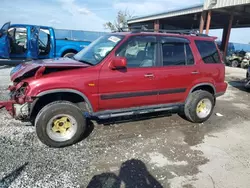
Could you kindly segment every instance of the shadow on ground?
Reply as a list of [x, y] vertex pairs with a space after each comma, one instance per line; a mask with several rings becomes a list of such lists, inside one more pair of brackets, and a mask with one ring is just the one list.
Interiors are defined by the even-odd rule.
[[246, 88], [245, 89], [245, 85], [247, 81], [246, 79], [239, 79], [235, 78], [233, 79], [232, 77], [228, 83], [228, 84], [237, 89], [241, 91], [243, 91], [249, 93], [250, 90]]
[[93, 122], [88, 119], [87, 122], [86, 126], [87, 124], [86, 130], [79, 141], [77, 142], [80, 142], [84, 140], [90, 136], [94, 129], [94, 125]]
[[5, 176], [5, 177], [0, 180], [0, 187], [2, 188], [6, 188], [10, 187], [10, 186], [12, 183], [13, 182], [19, 177], [21, 173], [25, 168], [28, 164], [28, 162], [27, 162], [21, 166], [13, 171], [9, 174]]
[[133, 159], [125, 162], [121, 165], [120, 170], [118, 176], [116, 174], [112, 173], [103, 173], [99, 175], [95, 175], [91, 180], [87, 187], [88, 188], [120, 188], [122, 184], [127, 188], [163, 188], [163, 187], [148, 171], [145, 164], [141, 161], [139, 160]]

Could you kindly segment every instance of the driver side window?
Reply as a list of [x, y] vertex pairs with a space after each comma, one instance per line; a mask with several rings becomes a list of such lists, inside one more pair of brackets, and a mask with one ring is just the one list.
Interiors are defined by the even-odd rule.
[[50, 31], [47, 29], [40, 29], [39, 34], [39, 41], [38, 39], [39, 50], [40, 54], [38, 55], [48, 55], [50, 51], [51, 47], [50, 44], [51, 46], [50, 41]]
[[116, 56], [126, 57], [127, 61], [127, 67], [131, 68], [146, 67], [151, 67], [155, 66], [156, 62], [156, 48], [157, 44], [156, 41], [156, 37], [150, 36], [136, 36], [132, 37], [119, 48], [116, 52]]
[[9, 35], [8, 35], [10, 43], [11, 53], [14, 54], [24, 54], [27, 50], [27, 29], [24, 27], [13, 27], [8, 30]]

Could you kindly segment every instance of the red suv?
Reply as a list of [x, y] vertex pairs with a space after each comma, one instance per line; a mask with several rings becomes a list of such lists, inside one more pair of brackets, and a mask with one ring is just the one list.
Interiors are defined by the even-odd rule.
[[0, 103], [0, 108], [5, 107], [16, 119], [33, 122], [39, 139], [45, 144], [52, 147], [64, 147], [78, 142], [86, 129], [86, 119], [94, 117], [100, 119], [162, 111], [181, 112], [190, 122], [200, 123], [205, 121], [211, 116], [217, 97], [225, 93], [227, 86], [225, 82], [225, 67], [223, 63], [214, 37], [186, 34], [179, 34], [148, 32], [121, 32], [113, 33], [101, 37], [77, 54], [71, 59], [67, 58], [40, 60], [24, 63], [14, 68], [11, 73], [11, 79], [14, 85], [9, 87], [11, 99]]

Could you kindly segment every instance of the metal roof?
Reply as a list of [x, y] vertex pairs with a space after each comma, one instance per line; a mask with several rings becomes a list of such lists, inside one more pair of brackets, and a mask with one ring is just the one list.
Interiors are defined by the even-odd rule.
[[171, 17], [183, 15], [195, 13], [202, 12], [203, 10], [203, 4], [199, 4], [199, 5], [194, 6], [182, 9], [175, 10], [162, 13], [150, 15], [139, 17], [128, 20], [128, 24], [130, 24], [135, 23], [148, 21], [153, 20], [166, 18]]
[[249, 4], [250, 2], [250, 0], [205, 0], [204, 5], [204, 10], [213, 9], [221, 8], [226, 7], [233, 6], [242, 5]]
[[204, 10], [217, 9], [226, 7], [230, 7], [242, 5], [250, 4], [250, 0], [204, 0], [204, 4], [201, 4], [194, 6], [182, 9], [175, 10], [161, 13], [157, 14], [150, 15], [138, 17], [128, 20], [128, 24], [131, 24], [136, 23], [149, 21], [161, 19], [172, 17], [174, 17], [191, 14], [202, 12]]

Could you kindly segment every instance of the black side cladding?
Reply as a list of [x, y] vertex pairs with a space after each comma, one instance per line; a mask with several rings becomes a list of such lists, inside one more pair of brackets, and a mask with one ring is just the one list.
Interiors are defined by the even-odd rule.
[[107, 94], [101, 95], [101, 100], [119, 99], [125, 98], [140, 97], [147, 96], [160, 95], [173, 94], [178, 93], [182, 93], [186, 91], [186, 88], [179, 88], [175, 89], [169, 89], [165, 90], [151, 91], [137, 92], [133, 92], [121, 93]]

